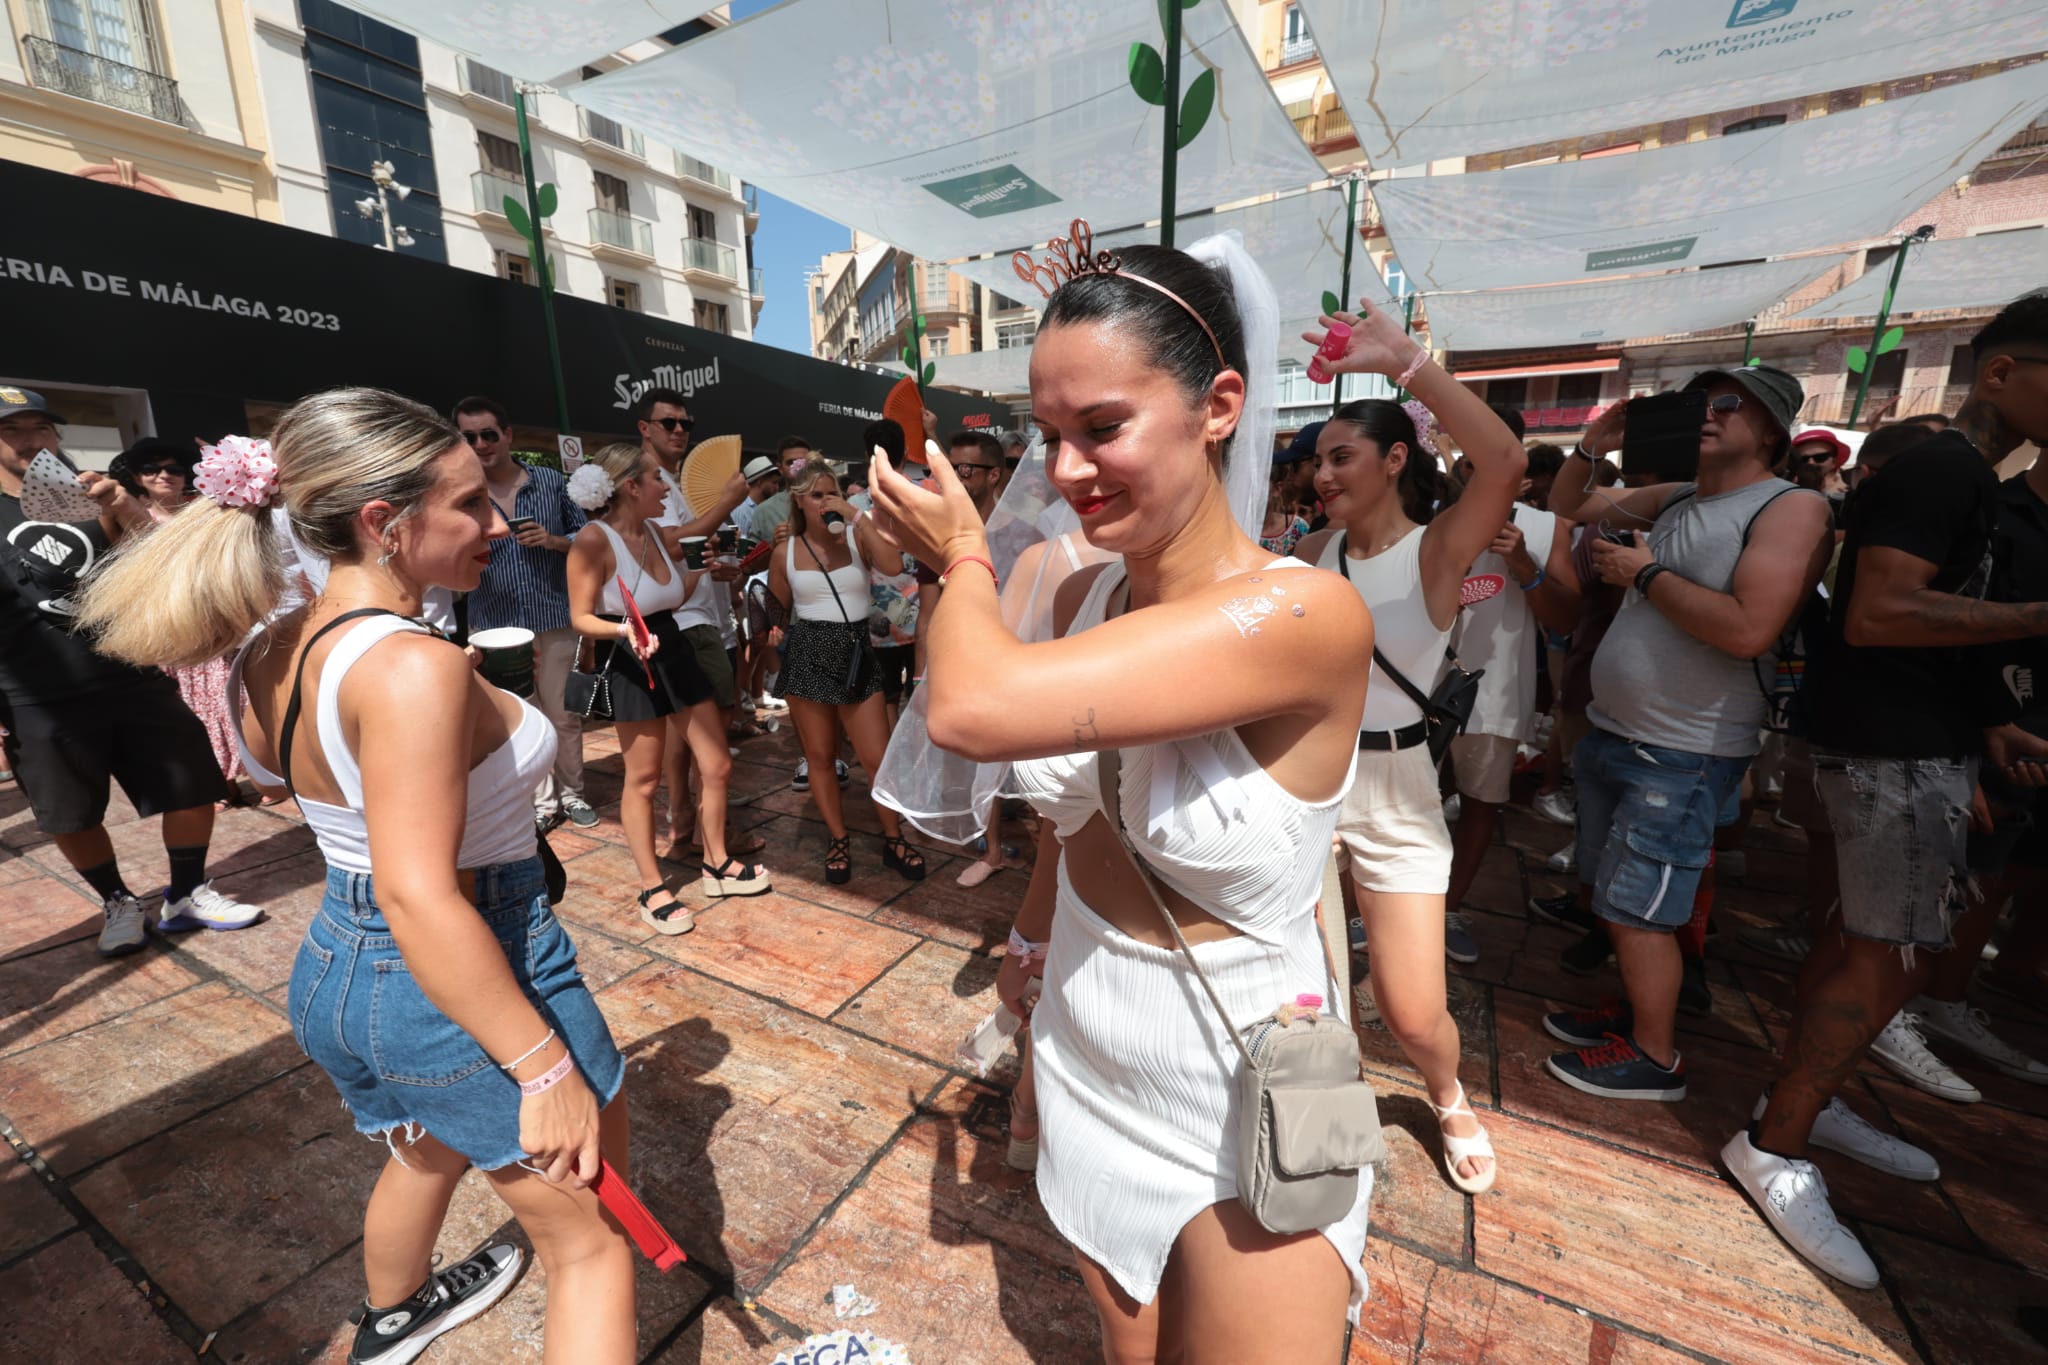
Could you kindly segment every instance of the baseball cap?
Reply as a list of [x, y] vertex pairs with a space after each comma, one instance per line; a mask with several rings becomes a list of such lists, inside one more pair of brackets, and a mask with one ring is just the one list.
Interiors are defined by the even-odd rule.
[[1314, 457], [1319, 436], [1325, 425], [1326, 421], [1317, 421], [1308, 424], [1299, 431], [1286, 448], [1275, 453], [1273, 463], [1276, 467], [1290, 464]]
[[1781, 369], [1765, 365], [1753, 365], [1734, 369], [1701, 371], [1684, 386], [1688, 391], [1706, 386], [1717, 379], [1725, 379], [1736, 384], [1758, 400], [1788, 438], [1804, 400], [1803, 388], [1797, 379]]
[[0, 385], [0, 418], [26, 411], [41, 412], [55, 423], [63, 424], [66, 419], [50, 409], [42, 395], [34, 391]]
[[1824, 428], [1816, 428], [1800, 432], [1791, 439], [1790, 445], [1795, 446], [1809, 442], [1820, 442], [1828, 444], [1832, 448], [1833, 463], [1838, 469], [1847, 462], [1851, 454], [1848, 444], [1837, 434]]
[[757, 456], [747, 461], [742, 471], [743, 479], [750, 484], [770, 474], [776, 473], [778, 466], [774, 460], [766, 456]]

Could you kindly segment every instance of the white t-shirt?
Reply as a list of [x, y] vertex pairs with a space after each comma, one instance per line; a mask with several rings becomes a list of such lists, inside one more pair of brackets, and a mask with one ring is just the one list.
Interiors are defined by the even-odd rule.
[[[1493, 595], [1460, 611], [1451, 644], [1466, 669], [1484, 669], [1467, 732], [1527, 741], [1532, 735], [1537, 676], [1535, 662], [1539, 628], [1526, 597], [1501, 557], [1489, 551], [1476, 558], [1466, 577], [1497, 576], [1505, 581]], [[1517, 503], [1511, 517], [1524, 533], [1526, 550], [1540, 568], [1547, 564], [1557, 523], [1554, 514]]]
[[[679, 627], [686, 629], [697, 626], [708, 626], [719, 629], [722, 637], [732, 630], [732, 614], [730, 610], [728, 586], [707, 573], [700, 576], [696, 585], [682, 605], [674, 611], [673, 618]], [[662, 514], [656, 520], [659, 525], [679, 527], [694, 519], [697, 515], [673, 477], [665, 469], [660, 472], [666, 490]]]

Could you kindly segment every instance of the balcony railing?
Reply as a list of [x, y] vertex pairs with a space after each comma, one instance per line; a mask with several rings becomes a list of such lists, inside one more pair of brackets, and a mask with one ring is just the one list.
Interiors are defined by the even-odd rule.
[[521, 205], [525, 205], [525, 187], [523, 181], [481, 169], [471, 175], [474, 209], [477, 213], [505, 216], [504, 200], [508, 196]]
[[733, 180], [729, 173], [691, 156], [679, 152], [675, 154], [676, 173], [679, 177], [691, 179], [713, 186], [729, 195], [733, 189]]
[[651, 258], [654, 254], [651, 222], [632, 215], [602, 208], [594, 208], [589, 211], [589, 229], [592, 243], [634, 252]]
[[1300, 36], [1283, 40], [1279, 64], [1286, 66], [1312, 59], [1318, 54], [1313, 38], [1305, 34]]
[[183, 124], [183, 106], [174, 80], [151, 71], [127, 65], [32, 35], [24, 39], [35, 86], [173, 124]]
[[748, 272], [750, 297], [757, 298], [764, 298], [763, 272], [761, 267], [749, 267]]
[[644, 138], [638, 131], [624, 128], [614, 120], [586, 109], [579, 109], [579, 123], [581, 136], [584, 141], [602, 143], [643, 159], [645, 155]]
[[758, 217], [760, 211], [759, 204], [759, 191], [756, 185], [749, 183], [743, 185], [742, 191], [745, 203], [745, 210], [748, 216]]
[[736, 282], [739, 278], [737, 253], [733, 247], [711, 240], [696, 238], [683, 238], [684, 268], [708, 272]]
[[515, 101], [516, 82], [512, 76], [465, 57], [461, 68], [463, 91], [510, 107]]

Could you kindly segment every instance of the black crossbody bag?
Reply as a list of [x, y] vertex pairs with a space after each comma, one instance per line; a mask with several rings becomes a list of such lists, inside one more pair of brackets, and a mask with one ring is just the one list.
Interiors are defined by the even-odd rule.
[[[1451, 649], [1444, 650], [1450, 668], [1427, 695], [1394, 666], [1375, 644], [1373, 655], [1375, 663], [1420, 709], [1427, 729], [1426, 741], [1433, 763], [1440, 765], [1453, 739], [1465, 730], [1476, 703], [1478, 683], [1486, 670], [1467, 670]], [[1339, 538], [1339, 570], [1348, 582], [1348, 533]]]

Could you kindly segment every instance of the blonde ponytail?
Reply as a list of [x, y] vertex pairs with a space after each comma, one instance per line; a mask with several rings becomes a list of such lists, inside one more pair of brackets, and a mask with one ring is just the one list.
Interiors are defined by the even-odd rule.
[[[229, 652], [276, 609], [287, 588], [282, 550], [267, 507], [227, 507], [200, 497], [158, 528], [133, 537], [92, 574], [82, 590], [79, 628], [93, 636], [97, 651], [136, 665], [177, 667], [206, 662]], [[303, 399], [284, 414], [272, 438], [281, 496], [294, 535], [305, 549], [334, 561], [351, 563], [363, 554], [355, 523], [364, 505], [377, 500], [392, 504], [401, 519], [416, 510], [437, 479], [435, 461], [461, 442], [457, 431], [430, 409], [396, 393], [361, 388], [334, 390]]]

